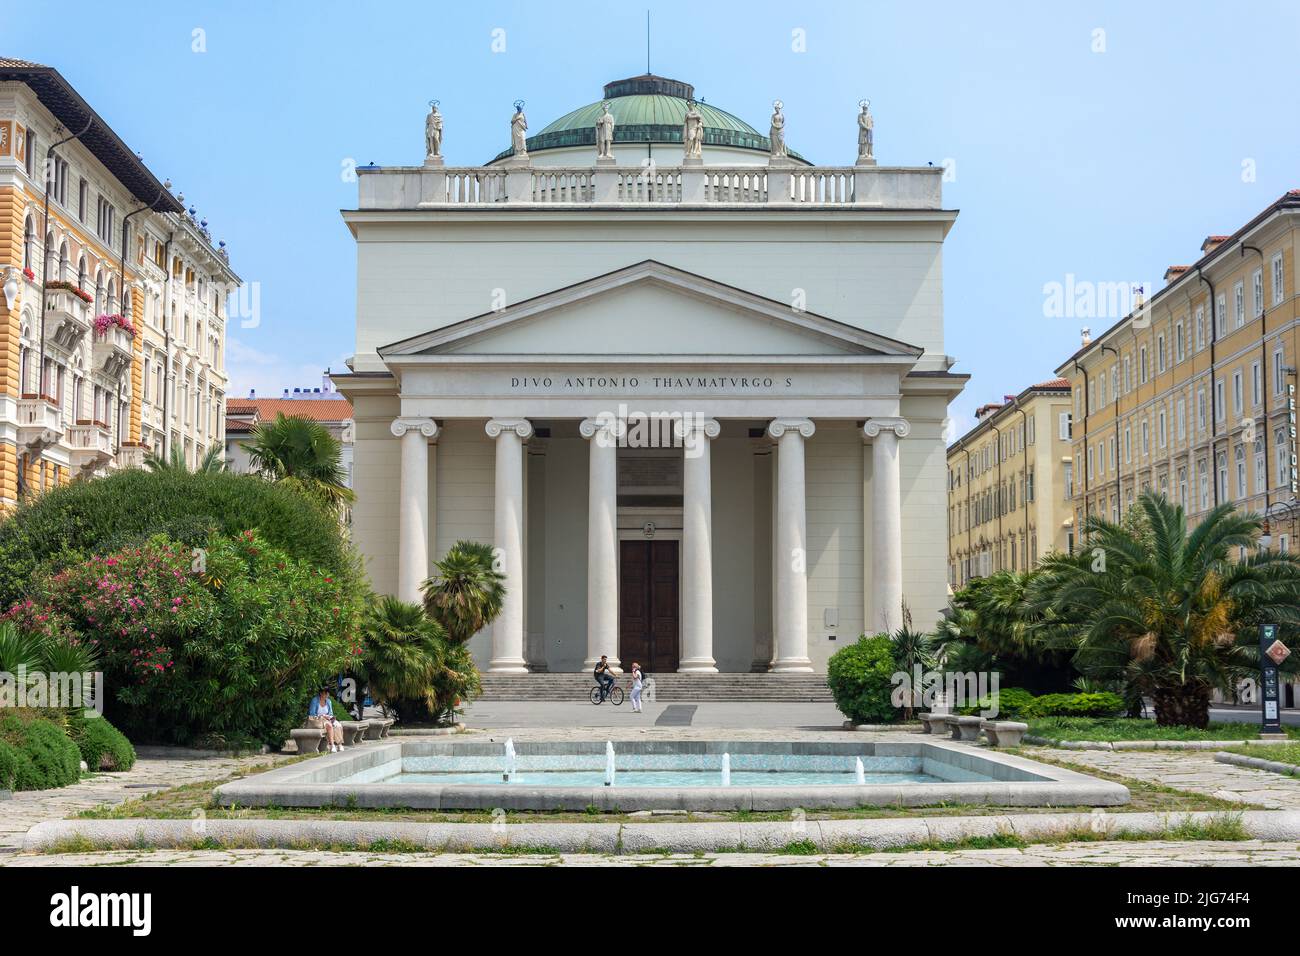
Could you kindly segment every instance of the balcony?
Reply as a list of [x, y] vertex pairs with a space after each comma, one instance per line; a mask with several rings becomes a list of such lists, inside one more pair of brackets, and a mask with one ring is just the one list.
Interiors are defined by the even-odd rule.
[[115, 380], [130, 366], [133, 358], [133, 336], [119, 326], [110, 325], [103, 334], [94, 334], [93, 339], [93, 366]]
[[115, 462], [117, 468], [121, 469], [130, 468], [143, 468], [147, 449], [141, 445], [123, 444], [117, 454]]
[[66, 349], [73, 349], [91, 329], [90, 305], [71, 292], [64, 289], [48, 292], [46, 303], [46, 328], [52, 331], [53, 339], [56, 344]]
[[744, 166], [680, 165], [562, 167], [532, 166], [362, 168], [359, 180], [359, 206], [361, 210], [461, 207], [511, 207], [599, 206], [630, 209], [671, 206], [750, 208], [766, 206], [920, 210], [940, 210], [943, 167], [883, 167], [874, 165], [819, 167], [774, 163]]
[[112, 441], [108, 428], [94, 423], [72, 425], [67, 429], [66, 443], [70, 451], [69, 458], [73, 467], [92, 471], [105, 464], [113, 457]]
[[60, 409], [52, 402], [43, 398], [21, 399], [17, 402], [18, 415], [18, 443], [29, 454], [39, 454], [46, 448], [58, 442], [63, 434], [62, 417]]

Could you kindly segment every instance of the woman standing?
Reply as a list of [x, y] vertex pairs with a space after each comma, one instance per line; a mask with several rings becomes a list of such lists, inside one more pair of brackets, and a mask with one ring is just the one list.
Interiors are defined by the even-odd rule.
[[633, 662], [631, 669], [632, 680], [631, 695], [632, 711], [638, 713], [642, 713], [642, 701], [643, 675], [640, 666], [638, 662]]

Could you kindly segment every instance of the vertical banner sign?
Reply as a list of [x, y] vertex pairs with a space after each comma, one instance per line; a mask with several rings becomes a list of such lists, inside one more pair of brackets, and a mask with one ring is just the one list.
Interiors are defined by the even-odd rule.
[[1279, 666], [1291, 652], [1277, 637], [1278, 626], [1274, 624], [1260, 625], [1260, 639], [1261, 692], [1260, 697], [1262, 712], [1261, 734], [1281, 734], [1279, 682]]
[[1293, 499], [1300, 489], [1300, 476], [1297, 469], [1297, 415], [1296, 384], [1288, 384], [1288, 407], [1290, 450], [1290, 485]]

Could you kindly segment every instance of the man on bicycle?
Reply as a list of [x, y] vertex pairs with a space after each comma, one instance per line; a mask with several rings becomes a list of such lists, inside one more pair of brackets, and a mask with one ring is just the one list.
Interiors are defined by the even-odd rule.
[[601, 701], [605, 700], [610, 690], [615, 685], [615, 678], [607, 659], [607, 655], [602, 655], [594, 670], [594, 676], [601, 689]]

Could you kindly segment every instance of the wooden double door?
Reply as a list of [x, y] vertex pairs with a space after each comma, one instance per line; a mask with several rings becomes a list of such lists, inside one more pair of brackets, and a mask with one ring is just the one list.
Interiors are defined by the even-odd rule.
[[679, 663], [679, 542], [672, 540], [625, 540], [620, 543], [619, 659], [624, 670], [628, 670], [633, 661], [637, 661], [650, 673], [675, 672]]

